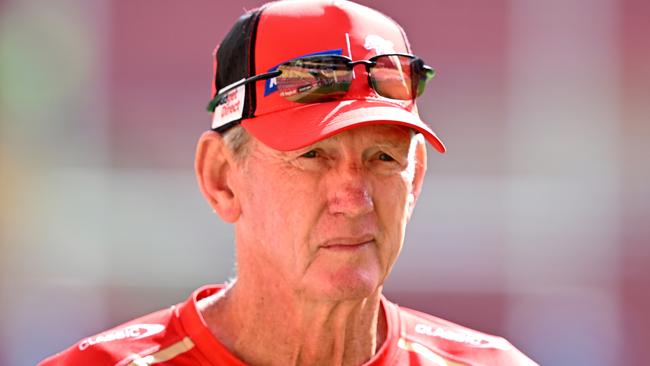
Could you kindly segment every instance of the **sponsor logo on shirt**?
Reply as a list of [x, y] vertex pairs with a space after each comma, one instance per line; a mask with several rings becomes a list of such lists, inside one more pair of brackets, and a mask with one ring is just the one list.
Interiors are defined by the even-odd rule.
[[512, 347], [507, 341], [501, 338], [493, 337], [486, 337], [480, 334], [460, 331], [439, 327], [435, 327], [423, 324], [416, 324], [415, 331], [417, 333], [465, 344], [472, 347], [481, 348], [491, 348], [504, 350], [508, 350]]
[[119, 340], [128, 339], [135, 340], [151, 336], [161, 332], [166, 328], [162, 325], [158, 324], [134, 324], [123, 328], [100, 334], [96, 336], [87, 338], [83, 340], [79, 343], [78, 348], [82, 351], [95, 344]]

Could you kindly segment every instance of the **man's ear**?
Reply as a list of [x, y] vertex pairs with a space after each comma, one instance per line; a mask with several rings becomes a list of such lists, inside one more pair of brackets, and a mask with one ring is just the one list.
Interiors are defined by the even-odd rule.
[[200, 138], [198, 142], [195, 161], [195, 171], [200, 189], [207, 201], [216, 213], [225, 221], [231, 223], [236, 222], [241, 213], [241, 207], [237, 196], [232, 186], [233, 178], [234, 160], [231, 152], [225, 144], [221, 135], [213, 131], [206, 131]]
[[415, 154], [415, 166], [412, 183], [412, 190], [408, 198], [409, 207], [408, 208], [408, 220], [412, 215], [413, 211], [418, 198], [421, 192], [427, 167], [427, 160], [426, 145], [424, 137], [422, 134], [417, 134], [412, 138], [416, 139]]

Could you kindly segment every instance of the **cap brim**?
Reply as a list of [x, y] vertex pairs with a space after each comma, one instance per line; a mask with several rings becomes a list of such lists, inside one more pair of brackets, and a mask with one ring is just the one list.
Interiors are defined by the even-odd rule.
[[241, 121], [243, 127], [256, 138], [266, 145], [274, 149], [282, 151], [296, 150], [348, 129], [364, 125], [384, 123], [402, 125], [413, 128], [424, 135], [425, 139], [441, 153], [446, 151], [444, 144], [429, 127], [420, 119], [418, 115], [391, 103], [378, 100], [359, 99], [301, 105], [295, 108], [274, 112]]

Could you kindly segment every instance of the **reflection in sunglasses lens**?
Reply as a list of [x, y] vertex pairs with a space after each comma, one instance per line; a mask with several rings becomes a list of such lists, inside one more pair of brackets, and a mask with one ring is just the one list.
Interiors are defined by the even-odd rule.
[[414, 98], [413, 91], [411, 63], [412, 59], [407, 57], [392, 55], [394, 56], [386, 56], [375, 58], [375, 65], [371, 67], [370, 79], [376, 92], [380, 95], [389, 98], [403, 100], [408, 100]]
[[[331, 101], [343, 98], [349, 89], [352, 79], [352, 67], [347, 59], [339, 56], [317, 56], [290, 61], [279, 66], [278, 70], [283, 72], [276, 78], [279, 94], [290, 101], [300, 103], [313, 103]], [[401, 55], [384, 55], [372, 59], [373, 63], [369, 68], [369, 77], [370, 83], [376, 93], [383, 97], [400, 100], [411, 100], [418, 96], [422, 93], [427, 82], [434, 74], [433, 70], [429, 68], [418, 58]]]
[[351, 82], [351, 72], [345, 63], [345, 59], [323, 58], [314, 58], [292, 61], [281, 65], [278, 69], [282, 71], [281, 75], [277, 77], [277, 85], [281, 96], [291, 101], [301, 103], [313, 103], [330, 101], [340, 99], [346, 94]]

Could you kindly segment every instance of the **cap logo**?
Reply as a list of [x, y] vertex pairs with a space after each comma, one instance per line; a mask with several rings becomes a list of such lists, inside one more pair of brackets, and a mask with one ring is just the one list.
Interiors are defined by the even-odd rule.
[[242, 118], [243, 113], [246, 85], [242, 85], [228, 92], [217, 106], [214, 111], [212, 125], [212, 129], [215, 129], [224, 125]]
[[385, 39], [377, 35], [372, 34], [365, 37], [364, 47], [368, 50], [374, 50], [376, 54], [386, 54], [395, 53], [394, 49], [394, 45], [392, 42]]
[[[276, 71], [278, 67], [284, 63], [297, 59], [310, 56], [329, 55], [342, 55], [342, 49], [330, 49], [332, 50], [327, 50], [310, 53], [299, 56], [289, 60], [284, 61], [268, 69], [268, 72]], [[277, 82], [276, 78], [266, 79], [265, 85], [264, 96], [266, 96], [276, 91], [277, 89]]]

